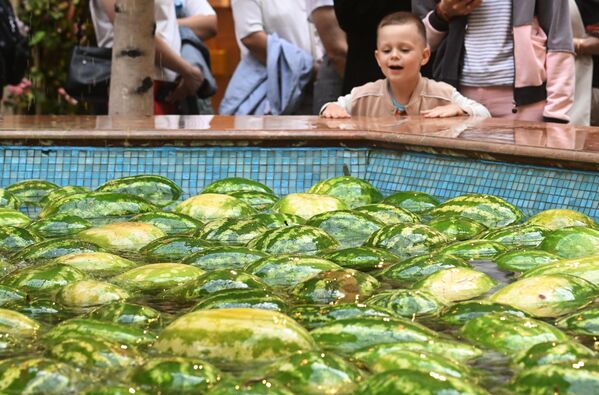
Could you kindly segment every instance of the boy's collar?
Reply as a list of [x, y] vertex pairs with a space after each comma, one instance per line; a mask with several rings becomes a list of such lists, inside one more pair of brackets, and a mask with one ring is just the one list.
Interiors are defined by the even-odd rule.
[[387, 78], [387, 90], [390, 97], [395, 108], [398, 109], [398, 105], [403, 107], [404, 109], [408, 107], [414, 102], [418, 101], [425, 84], [425, 80], [419, 72], [418, 77], [418, 82], [415, 88], [411, 94], [409, 101], [405, 104], [398, 102], [393, 93], [390, 82]]

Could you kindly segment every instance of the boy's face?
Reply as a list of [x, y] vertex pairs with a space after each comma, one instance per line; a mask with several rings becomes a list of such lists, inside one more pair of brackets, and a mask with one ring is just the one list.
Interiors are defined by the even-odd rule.
[[427, 63], [430, 57], [430, 51], [423, 39], [418, 33], [416, 26], [412, 23], [401, 25], [390, 25], [384, 26], [378, 30], [377, 45], [377, 49], [375, 52], [375, 57], [380, 68], [384, 75], [392, 82], [400, 83], [412, 81], [418, 77], [421, 67]]

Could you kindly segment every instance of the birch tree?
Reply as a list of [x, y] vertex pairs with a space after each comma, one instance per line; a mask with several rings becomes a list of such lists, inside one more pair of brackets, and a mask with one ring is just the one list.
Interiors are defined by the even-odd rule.
[[109, 115], [153, 115], [153, 82], [155, 51], [154, 30], [155, 32], [154, 0], [117, 0], [115, 6], [114, 35], [109, 103]]

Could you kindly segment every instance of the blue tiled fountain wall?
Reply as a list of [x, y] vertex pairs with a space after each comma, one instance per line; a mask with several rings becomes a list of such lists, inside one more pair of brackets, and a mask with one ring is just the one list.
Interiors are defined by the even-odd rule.
[[0, 167], [2, 174], [1, 187], [26, 179], [44, 179], [62, 185], [81, 185], [94, 188], [111, 179], [138, 174], [157, 174], [170, 178], [181, 186], [185, 192], [183, 199], [200, 192], [203, 187], [216, 180], [233, 176], [250, 178], [268, 185], [279, 195], [305, 191], [317, 181], [344, 174], [344, 166], [355, 176], [368, 180], [387, 195], [397, 191], [412, 190], [427, 192], [442, 200], [466, 193], [486, 193], [500, 196], [521, 208], [528, 215], [550, 208], [568, 208], [581, 211], [599, 220], [599, 172], [574, 171], [545, 167], [504, 163], [437, 155], [364, 148], [280, 148], [196, 147], [183, 148], [167, 147], [154, 148], [34, 147], [0, 146]]

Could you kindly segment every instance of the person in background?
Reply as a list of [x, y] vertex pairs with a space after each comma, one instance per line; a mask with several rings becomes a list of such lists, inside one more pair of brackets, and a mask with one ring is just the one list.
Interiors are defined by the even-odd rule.
[[176, 15], [182, 42], [181, 55], [184, 59], [201, 70], [205, 79], [197, 94], [189, 96], [177, 106], [180, 114], [195, 115], [201, 114], [205, 115], [214, 113], [210, 97], [216, 92], [216, 82], [211, 72], [209, 50], [203, 42], [217, 35], [217, 14], [207, 0], [175, 0]]
[[[323, 52], [322, 47], [317, 39], [315, 30], [308, 22], [305, 0], [232, 0], [231, 4], [235, 26], [235, 31], [241, 52], [241, 60], [240, 65], [245, 65], [248, 57], [253, 57], [270, 72], [274, 70], [268, 70], [267, 53], [271, 39], [276, 35], [278, 42], [283, 41], [300, 50], [308, 57], [312, 57], [310, 71], [321, 60]], [[301, 96], [301, 100], [298, 105], [293, 105], [294, 109], [293, 114], [307, 115], [312, 113], [312, 83], [308, 83], [303, 89]], [[226, 113], [237, 110], [228, 108], [232, 98], [243, 94], [236, 90], [245, 86], [234, 86], [233, 84], [240, 82], [234, 75], [229, 84], [220, 108], [221, 113]], [[291, 69], [291, 73], [303, 66], [295, 65]], [[285, 59], [291, 64], [299, 59]], [[291, 78], [303, 78], [297, 75]], [[261, 106], [259, 111], [266, 109]]]
[[374, 117], [398, 115], [424, 115], [425, 117], [436, 118], [468, 115], [486, 117], [491, 116], [485, 107], [459, 94], [456, 89], [448, 84], [431, 80], [421, 76], [420, 70], [430, 59], [430, 50], [427, 45], [425, 26], [419, 18], [409, 12], [397, 12], [384, 17], [379, 25], [377, 36], [377, 48], [374, 54], [379, 67], [386, 78], [353, 89], [350, 94], [340, 97], [337, 102], [325, 104], [321, 115], [325, 118], [347, 118], [353, 116], [367, 116]]
[[432, 50], [436, 51], [432, 78], [452, 84], [464, 95], [485, 105], [494, 117], [536, 121], [569, 122], [568, 112], [572, 106], [574, 86], [574, 62], [572, 36], [567, 2], [559, 0], [412, 0], [413, 11], [423, 18], [427, 31], [428, 42]]
[[599, 0], [570, 0], [572, 24], [574, 35], [574, 46], [576, 54], [576, 79], [575, 104], [570, 114], [573, 118], [573, 123], [588, 125], [599, 126]]
[[403, 11], [411, 11], [411, 3], [407, 0], [334, 0], [335, 11], [339, 25], [346, 33], [348, 46], [346, 66], [343, 82], [343, 93], [349, 93], [352, 88], [383, 78], [383, 75], [374, 58], [375, 57], [365, 55], [374, 53], [376, 46], [377, 27], [382, 18], [394, 12]]
[[343, 77], [345, 72], [347, 51], [347, 43], [345, 34], [338, 24], [333, 6], [333, 0], [306, 0], [306, 5], [309, 21], [313, 23], [316, 29], [325, 51], [325, 54], [319, 67], [314, 85], [314, 93], [313, 114], [318, 114], [322, 106], [326, 103], [335, 100], [342, 92]]
[[[172, 0], [155, 0], [155, 8], [156, 30], [155, 35], [156, 57], [154, 114], [158, 115], [176, 113], [176, 103], [195, 93], [201, 86], [204, 79], [201, 70], [184, 60], [180, 55], [181, 42], [175, 14], [175, 6]], [[90, 0], [90, 10], [96, 35], [97, 43], [99, 47], [111, 48], [113, 44], [114, 34], [113, 24], [115, 16], [115, 6], [116, 0]]]

